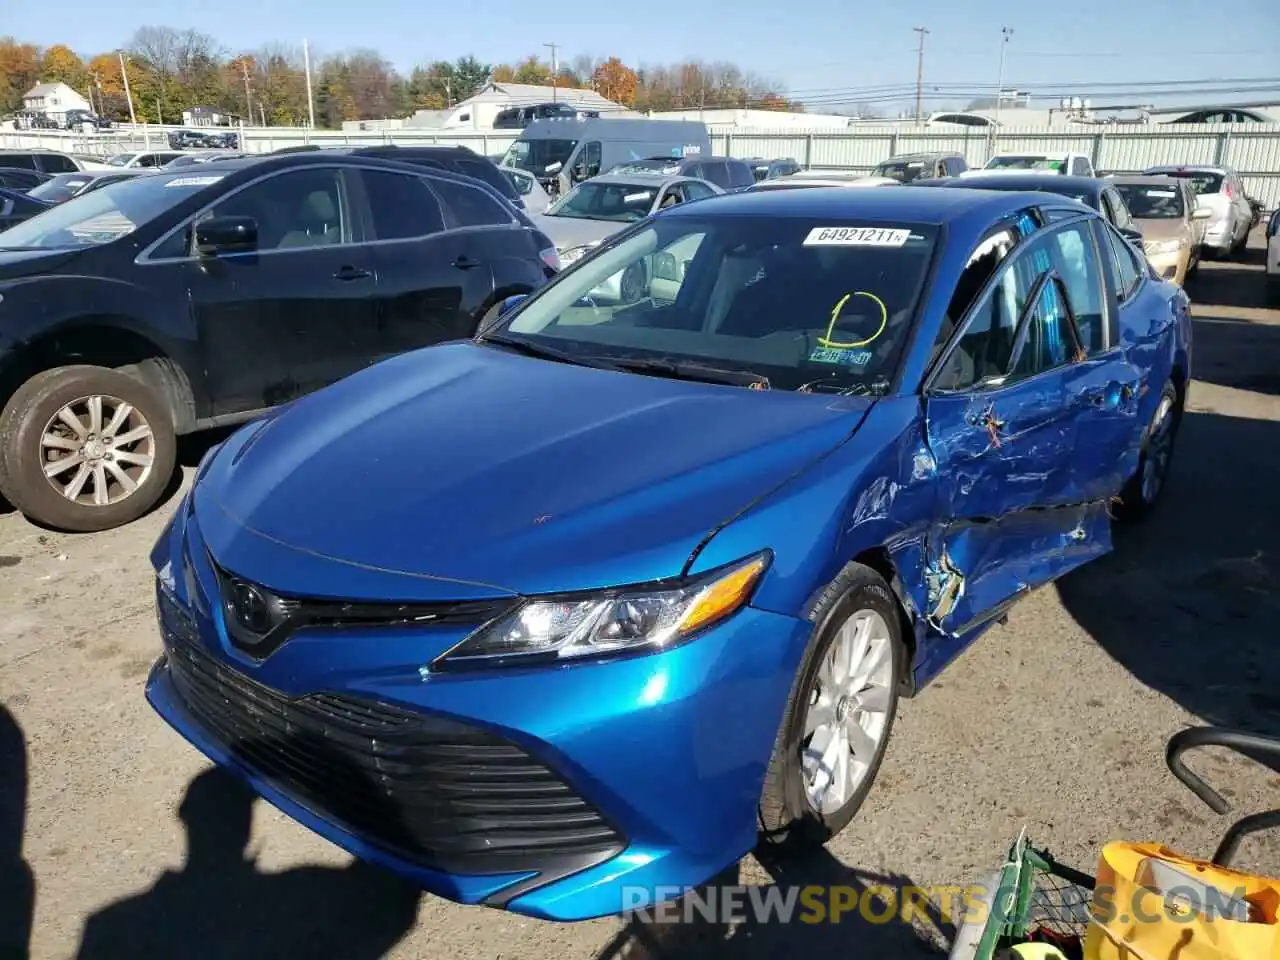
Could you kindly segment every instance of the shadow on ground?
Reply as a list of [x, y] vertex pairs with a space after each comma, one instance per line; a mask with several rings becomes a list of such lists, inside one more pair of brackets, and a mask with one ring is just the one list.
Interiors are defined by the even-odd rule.
[[1193, 371], [1196, 379], [1229, 387], [1280, 396], [1280, 324], [1267, 324], [1214, 316], [1197, 316], [1193, 321]]
[[178, 812], [187, 833], [187, 856], [182, 869], [165, 873], [147, 890], [107, 906], [87, 920], [77, 960], [125, 960], [193, 956], [217, 958], [324, 957], [330, 960], [372, 960], [385, 956], [415, 924], [420, 892], [387, 872], [358, 860], [343, 868], [307, 866], [265, 874], [247, 854], [254, 798], [240, 782], [214, 768], [192, 780]]
[[1209, 723], [1249, 729], [1280, 736], [1280, 661], [1275, 654], [1280, 632], [1280, 500], [1275, 489], [1280, 472], [1280, 422], [1229, 417], [1210, 413], [1185, 414], [1164, 500], [1144, 525], [1118, 532], [1114, 553], [1063, 578], [1057, 585], [1064, 605], [1081, 626], [1134, 677]]
[[1185, 289], [1197, 309], [1202, 303], [1212, 310], [1214, 306], [1234, 308], [1268, 308], [1265, 266], [1266, 248], [1253, 245], [1232, 259], [1203, 261], [1195, 275], [1187, 279]]
[[27, 794], [28, 764], [26, 743], [21, 727], [8, 709], [0, 703], [0, 958], [7, 960], [25, 960], [29, 954], [36, 888], [35, 876], [23, 856]]
[[[597, 960], [749, 960], [827, 956], [851, 960], [945, 956], [943, 945], [951, 942], [955, 930], [937, 906], [918, 899], [904, 909], [902, 891], [913, 886], [906, 877], [875, 875], [844, 866], [825, 849], [803, 855], [770, 855], [766, 850], [756, 854], [772, 883], [740, 887], [739, 868], [735, 866], [683, 900], [645, 915], [631, 915], [610, 943], [597, 955]], [[853, 906], [832, 922], [833, 888], [843, 889], [843, 902]], [[821, 887], [820, 895], [805, 899], [805, 887]], [[789, 922], [784, 911], [788, 901], [794, 906]], [[759, 908], [771, 903], [778, 905], [771, 914]]]

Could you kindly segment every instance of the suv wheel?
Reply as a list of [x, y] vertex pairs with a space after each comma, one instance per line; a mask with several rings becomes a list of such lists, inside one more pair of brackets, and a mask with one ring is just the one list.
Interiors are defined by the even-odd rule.
[[32, 377], [11, 398], [0, 416], [0, 492], [13, 506], [33, 520], [61, 530], [83, 532], [111, 529], [138, 518], [156, 504], [174, 473], [176, 442], [170, 414], [156, 394], [140, 381], [108, 368], [80, 365], [55, 368]]

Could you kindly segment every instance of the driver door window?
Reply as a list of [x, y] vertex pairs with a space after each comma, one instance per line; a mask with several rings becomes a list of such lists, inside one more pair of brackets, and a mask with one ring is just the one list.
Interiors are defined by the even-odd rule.
[[259, 250], [299, 249], [347, 243], [351, 240], [349, 217], [345, 215], [340, 171], [336, 169], [313, 168], [293, 171], [261, 180], [219, 202], [211, 212], [211, 216], [247, 216], [255, 219], [258, 226]]
[[577, 163], [583, 168], [584, 180], [597, 176], [600, 172], [602, 161], [602, 150], [601, 143], [597, 141], [585, 143]]

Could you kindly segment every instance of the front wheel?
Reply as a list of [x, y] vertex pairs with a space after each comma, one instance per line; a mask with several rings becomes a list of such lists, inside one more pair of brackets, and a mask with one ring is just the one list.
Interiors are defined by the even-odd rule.
[[897, 710], [899, 688], [907, 666], [897, 603], [883, 578], [865, 566], [852, 563], [824, 592], [812, 614], [817, 626], [801, 664], [773, 751], [759, 808], [760, 822], [765, 839], [809, 846], [822, 844], [848, 826], [868, 795], [885, 753]]
[[14, 507], [33, 520], [64, 531], [85, 532], [109, 529], [137, 519], [157, 503], [172, 478], [176, 455], [176, 442], [171, 417], [163, 402], [142, 382], [114, 370], [95, 366], [79, 365], [54, 368], [33, 376], [14, 393], [0, 415], [0, 492]]
[[1163, 388], [1156, 409], [1144, 434], [1142, 448], [1137, 469], [1120, 493], [1120, 515], [1123, 519], [1133, 521], [1144, 519], [1154, 510], [1164, 490], [1172, 457], [1181, 414], [1179, 394], [1170, 381]]

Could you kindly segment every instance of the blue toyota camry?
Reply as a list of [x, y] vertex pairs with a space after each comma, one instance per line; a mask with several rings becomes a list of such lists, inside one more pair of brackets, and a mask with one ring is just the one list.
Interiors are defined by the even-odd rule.
[[1160, 499], [1191, 375], [1189, 301], [1093, 210], [1056, 194], [904, 187], [887, 190], [820, 189], [725, 196], [681, 206], [628, 228], [468, 339], [392, 358], [246, 426], [203, 459], [193, 487], [153, 551], [163, 652], [148, 680], [148, 700], [184, 737], [275, 805], [332, 841], [445, 897], [563, 921], [616, 913], [637, 902], [634, 892], [698, 885], [767, 840], [821, 844], [848, 824], [872, 787], [898, 708], [1026, 594], [1111, 549], [1112, 519], [1143, 517]]

